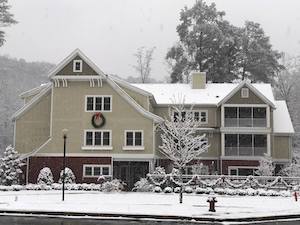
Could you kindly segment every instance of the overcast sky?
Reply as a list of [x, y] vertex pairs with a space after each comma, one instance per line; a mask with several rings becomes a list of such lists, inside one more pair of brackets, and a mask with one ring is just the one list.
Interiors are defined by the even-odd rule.
[[[167, 51], [177, 40], [176, 27], [179, 22], [179, 12], [185, 5], [190, 6], [194, 4], [195, 0], [25, 0], [9, 0], [12, 7], [11, 11], [19, 22], [17, 25], [5, 29], [7, 42], [0, 49], [0, 54], [7, 54], [12, 57], [23, 58], [28, 61], [47, 61], [57, 64], [65, 57], [76, 48], [79, 48], [106, 73], [116, 74], [122, 77], [137, 76], [131, 65], [135, 63], [134, 53], [138, 47], [143, 46], [149, 47], [155, 46], [152, 75], [159, 80], [168, 75], [164, 59]], [[226, 12], [225, 18], [235, 25], [241, 26], [245, 20], [251, 20], [260, 23], [271, 40], [275, 49], [293, 54], [300, 54], [300, 0], [207, 0], [208, 3], [215, 2], [218, 9]]]

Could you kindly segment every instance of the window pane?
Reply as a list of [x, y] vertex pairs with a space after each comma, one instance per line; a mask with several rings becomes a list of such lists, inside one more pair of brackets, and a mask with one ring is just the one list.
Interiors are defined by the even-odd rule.
[[93, 132], [86, 132], [86, 145], [93, 145]]
[[239, 137], [239, 143], [240, 147], [252, 147], [252, 135], [250, 134], [240, 134]]
[[87, 103], [86, 110], [89, 111], [93, 111], [93, 106], [94, 98], [92, 97], [87, 97]]
[[234, 175], [233, 176], [237, 175], [237, 169], [230, 169], [230, 175]]
[[237, 118], [237, 108], [235, 107], [225, 107], [225, 118]]
[[108, 132], [103, 132], [103, 146], [109, 146], [110, 144], [110, 133]]
[[102, 97], [96, 97], [95, 100], [96, 100], [95, 105], [95, 110], [100, 111], [102, 110]]
[[101, 167], [94, 167], [94, 176], [100, 176], [101, 174]]
[[248, 107], [240, 107], [239, 110], [239, 117], [242, 118], [249, 118], [253, 117], [251, 115], [252, 108]]
[[95, 132], [95, 145], [101, 145], [101, 132]]
[[92, 167], [85, 167], [85, 176], [92, 176]]
[[102, 175], [109, 175], [109, 167], [102, 167]]
[[238, 168], [238, 175], [241, 176], [245, 176], [254, 175], [254, 169], [250, 168]]
[[75, 65], [75, 67], [76, 71], [81, 70], [81, 63], [80, 62], [76, 62]]
[[267, 145], [267, 136], [265, 135], [254, 135], [254, 146], [257, 147], [266, 147]]
[[206, 122], [207, 120], [207, 113], [205, 112], [201, 112], [201, 122]]
[[104, 111], [110, 111], [111, 107], [110, 104], [111, 106], [111, 98], [109, 97], [104, 97]]
[[237, 134], [225, 134], [225, 147], [237, 147], [237, 141], [238, 137], [237, 139]]
[[142, 133], [140, 132], [135, 132], [135, 146], [141, 146], [142, 144]]
[[266, 108], [253, 108], [253, 118], [266, 118]]
[[198, 112], [194, 112], [194, 119], [195, 121], [199, 121], [200, 119], [200, 113]]
[[133, 146], [133, 132], [126, 132], [126, 145], [129, 146]]

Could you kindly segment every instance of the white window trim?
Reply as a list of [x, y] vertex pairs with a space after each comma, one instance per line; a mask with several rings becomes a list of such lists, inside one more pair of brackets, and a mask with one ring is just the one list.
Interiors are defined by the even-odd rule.
[[[112, 176], [112, 169], [111, 165], [107, 164], [108, 165], [104, 164], [83, 164], [83, 177], [86, 178], [98, 178], [99, 176], [110, 177]], [[96, 167], [100, 167], [101, 169], [101, 175], [94, 175], [94, 168]], [[85, 175], [86, 167], [92, 167], [92, 175]], [[108, 167], [109, 169], [109, 175], [102, 175], [103, 166], [104, 167]]]
[[[125, 130], [124, 133], [124, 143], [123, 150], [143, 150], [145, 149], [144, 144], [144, 131], [142, 130]], [[142, 141], [141, 146], [135, 146], [135, 132], [141, 132], [142, 137]], [[132, 146], [128, 146], [126, 145], [127, 141], [127, 132], [133, 132], [133, 144]]]
[[249, 88], [241, 88], [241, 98], [249, 98]]
[[[192, 112], [194, 114], [194, 112], [199, 112], [199, 121], [197, 121], [201, 124], [199, 125], [203, 125], [208, 124], [208, 110], [187, 110], [183, 111], [187, 113], [189, 112]], [[205, 122], [201, 122], [201, 114], [203, 111], [206, 115], [205, 119], [206, 118]], [[172, 109], [171, 118], [173, 121], [175, 111], [173, 110]], [[192, 116], [194, 117], [194, 115]]]
[[[86, 95], [85, 98], [85, 102], [84, 106], [85, 112], [112, 112], [112, 99], [113, 101], [112, 95]], [[103, 109], [101, 110], [95, 110], [96, 102], [95, 98], [100, 97], [102, 98], [102, 103]], [[110, 97], [110, 110], [104, 110], [104, 97]], [[87, 110], [87, 99], [88, 97], [92, 97], [93, 99], [93, 110]]]
[[[257, 170], [258, 168], [259, 167], [251, 166], [228, 166], [228, 174], [231, 175], [230, 172], [230, 170], [237, 170], [237, 176], [241, 176], [238, 174], [238, 169], [250, 169]], [[233, 174], [232, 176], [234, 176]]]
[[[83, 63], [82, 60], [73, 60], [73, 72], [82, 72]], [[76, 63], [80, 63], [80, 69], [78, 70], [76, 70]]]
[[[112, 130], [98, 130], [92, 129], [94, 130], [89, 129], [88, 130], [84, 130], [84, 135], [83, 146], [80, 148], [83, 150], [111, 150], [113, 149], [112, 144]], [[88, 132], [93, 132], [93, 134], [92, 145], [86, 145], [86, 133]], [[108, 132], [110, 133], [109, 144], [110, 145], [103, 145], [103, 132]], [[102, 133], [101, 138], [101, 145], [96, 145], [94, 144], [95, 140], [95, 132], [100, 132]]]

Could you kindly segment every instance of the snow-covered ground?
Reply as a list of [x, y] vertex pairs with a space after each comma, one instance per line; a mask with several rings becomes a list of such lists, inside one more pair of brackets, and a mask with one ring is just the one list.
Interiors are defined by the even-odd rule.
[[183, 204], [178, 204], [178, 194], [136, 193], [113, 193], [91, 192], [78, 191], [74, 192], [66, 192], [65, 202], [61, 201], [61, 191], [22, 191], [18, 192], [0, 192], [0, 210], [42, 211], [62, 211], [75, 212], [98, 213], [136, 214], [151, 215], [180, 216], [197, 217], [234, 218], [238, 218], [298, 214], [300, 215], [300, 202], [296, 202], [292, 197], [276, 197], [254, 196], [217, 196], [217, 201], [216, 213], [212, 213], [208, 212], [207, 195], [184, 194], [184, 199]]

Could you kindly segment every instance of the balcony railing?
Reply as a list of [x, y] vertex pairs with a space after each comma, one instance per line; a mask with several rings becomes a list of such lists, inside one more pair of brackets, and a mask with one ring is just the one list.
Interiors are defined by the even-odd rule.
[[267, 122], [266, 118], [225, 118], [225, 127], [265, 127], [267, 126]]
[[225, 156], [263, 156], [266, 152], [267, 154], [267, 147], [225, 147]]

